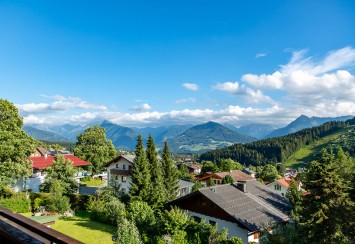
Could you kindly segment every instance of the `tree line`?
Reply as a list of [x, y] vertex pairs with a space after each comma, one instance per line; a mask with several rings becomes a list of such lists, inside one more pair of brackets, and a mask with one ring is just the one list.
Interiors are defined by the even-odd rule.
[[344, 122], [328, 122], [322, 125], [315, 127], [305, 129], [285, 136], [261, 140], [255, 142], [244, 144], [236, 144], [226, 148], [213, 150], [202, 154], [199, 159], [212, 161], [218, 164], [224, 159], [230, 158], [245, 165], [255, 165], [253, 166], [264, 165], [270, 163], [282, 162], [288, 158], [301, 148], [335, 131], [348, 126], [354, 119]]

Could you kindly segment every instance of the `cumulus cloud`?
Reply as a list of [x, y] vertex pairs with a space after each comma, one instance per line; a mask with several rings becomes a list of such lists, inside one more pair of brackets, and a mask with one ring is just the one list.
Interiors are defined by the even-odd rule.
[[130, 109], [132, 110], [137, 111], [146, 111], [151, 110], [151, 106], [147, 103], [145, 103], [140, 105], [134, 106]]
[[215, 88], [213, 89], [224, 91], [231, 93], [237, 93], [239, 88], [239, 86], [238, 82], [226, 82], [224, 83], [219, 83], [212, 87]]
[[197, 91], [199, 88], [197, 84], [193, 83], [183, 83], [182, 86], [187, 89], [193, 91]]
[[238, 82], [227, 82], [223, 83], [219, 83], [213, 86], [212, 88], [222, 91], [224, 91], [232, 94], [237, 95], [243, 96], [244, 100], [248, 103], [255, 104], [262, 103], [264, 102], [270, 104], [276, 104], [270, 96], [264, 95], [262, 91], [260, 90], [254, 90], [248, 87], [244, 84], [240, 85], [239, 84]]
[[301, 103], [306, 103], [310, 105], [327, 102], [332, 102], [355, 101], [355, 78], [346, 68], [355, 66], [355, 48], [347, 47], [341, 49], [329, 52], [323, 59], [317, 60], [314, 57], [306, 56], [306, 51], [304, 50], [293, 52], [292, 57], [286, 65], [281, 65], [280, 69], [271, 74], [247, 74], [242, 77], [242, 81], [254, 87], [265, 89], [275, 89], [285, 91], [294, 102]]
[[20, 104], [16, 104], [17, 107], [22, 113], [27, 114], [48, 113], [62, 111], [66, 111], [70, 109], [96, 110], [102, 110], [102, 111], [107, 109], [107, 107], [102, 105], [93, 104], [76, 97], [66, 97], [58, 95], [54, 96], [49, 96], [41, 95], [44, 97], [49, 98], [55, 100], [54, 102], [50, 103], [38, 103]]

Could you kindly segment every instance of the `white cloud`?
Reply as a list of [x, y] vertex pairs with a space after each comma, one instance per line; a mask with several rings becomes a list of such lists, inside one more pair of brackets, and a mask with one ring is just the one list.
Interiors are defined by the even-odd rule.
[[199, 88], [197, 84], [193, 83], [183, 83], [182, 86], [187, 89], [193, 91], [197, 91]]
[[305, 57], [306, 51], [304, 50], [294, 52], [289, 63], [285, 65], [281, 65], [280, 69], [272, 74], [263, 74], [259, 75], [253, 74], [247, 74], [241, 77], [243, 81], [257, 88], [270, 88], [285, 91], [294, 103], [313, 105], [320, 103], [336, 101], [355, 101], [355, 77], [348, 71], [344, 68], [355, 66], [355, 49], [350, 47], [346, 47], [341, 49], [330, 52], [322, 59], [317, 61], [312, 57]]
[[223, 83], [219, 83], [212, 87], [215, 89], [228, 92], [231, 93], [237, 93], [239, 88], [239, 86], [238, 82], [227, 82]]
[[70, 109], [96, 110], [100, 110], [102, 111], [107, 109], [107, 107], [102, 105], [93, 104], [76, 97], [66, 97], [58, 95], [54, 96], [49, 96], [41, 95], [44, 97], [49, 98], [55, 100], [54, 102], [50, 103], [38, 103], [20, 104], [16, 104], [17, 108], [23, 113], [27, 114], [29, 113], [33, 114], [38, 113], [48, 113], [62, 111], [66, 111]]
[[257, 53], [255, 57], [256, 59], [261, 58], [267, 56], [267, 53]]
[[194, 98], [187, 98], [185, 99], [180, 99], [175, 101], [176, 104], [189, 103], [195, 103], [196, 101], [196, 99]]
[[146, 111], [151, 110], [151, 106], [147, 103], [145, 103], [140, 105], [134, 106], [130, 109], [132, 110], [137, 111]]

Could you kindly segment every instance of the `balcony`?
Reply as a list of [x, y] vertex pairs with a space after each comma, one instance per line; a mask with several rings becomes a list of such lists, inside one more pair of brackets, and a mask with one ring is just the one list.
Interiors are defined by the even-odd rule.
[[62, 244], [67, 243], [76, 244], [83, 243], [79, 241], [61, 233], [36, 222], [35, 221], [13, 212], [12, 211], [2, 207], [0, 207], [0, 244], [25, 243], [53, 243]]

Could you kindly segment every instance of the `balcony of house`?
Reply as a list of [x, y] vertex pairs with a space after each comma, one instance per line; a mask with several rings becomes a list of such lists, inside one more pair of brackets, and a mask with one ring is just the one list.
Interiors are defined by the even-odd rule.
[[55, 243], [59, 244], [66, 243], [78, 244], [83, 243], [59, 232], [49, 228], [44, 225], [37, 222], [21, 215], [15, 213], [5, 208], [0, 207], [0, 243], [4, 244], [21, 243]]

